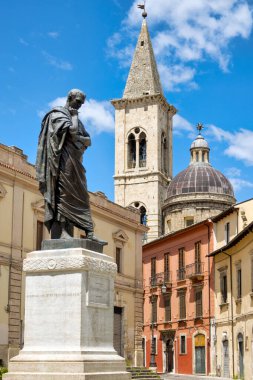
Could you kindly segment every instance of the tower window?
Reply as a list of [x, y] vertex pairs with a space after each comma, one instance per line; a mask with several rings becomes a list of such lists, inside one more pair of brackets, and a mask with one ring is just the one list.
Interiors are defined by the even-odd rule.
[[167, 141], [164, 133], [162, 133], [161, 140], [161, 171], [166, 173], [167, 171]]
[[139, 166], [142, 167], [146, 167], [146, 136], [144, 132], [143, 131], [140, 135], [139, 150]]
[[140, 209], [140, 223], [144, 225], [148, 224], [147, 223], [147, 219], [146, 210], [144, 206], [141, 206]]
[[141, 41], [141, 46], [144, 46], [144, 41]]
[[131, 133], [128, 138], [128, 168], [135, 168], [136, 164], [136, 143], [135, 136]]

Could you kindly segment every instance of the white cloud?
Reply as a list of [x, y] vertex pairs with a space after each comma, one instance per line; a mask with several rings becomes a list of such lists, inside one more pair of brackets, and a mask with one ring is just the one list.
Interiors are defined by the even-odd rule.
[[54, 38], [52, 39], [57, 39], [59, 36], [59, 32], [53, 31], [51, 32], [49, 32], [47, 33], [49, 37]]
[[230, 181], [234, 189], [234, 191], [239, 191], [245, 188], [253, 188], [253, 183], [249, 181], [244, 180], [239, 178], [229, 178]]
[[212, 135], [217, 141], [221, 142], [223, 141], [227, 143], [228, 145], [224, 152], [227, 155], [241, 161], [245, 164], [249, 166], [253, 166], [253, 154], [252, 150], [253, 144], [253, 131], [245, 129], [241, 129], [236, 132], [229, 132], [217, 127], [211, 124], [208, 128], [208, 134]]
[[[247, 0], [152, 0], [146, 0], [146, 6], [148, 13], [148, 23], [152, 28], [153, 44], [159, 65], [166, 89], [177, 88], [184, 84], [194, 84], [194, 78], [196, 71], [192, 64], [197, 65], [200, 61], [209, 60], [216, 62], [223, 71], [228, 71], [230, 60], [230, 44], [235, 37], [248, 38], [251, 32], [253, 19], [251, 9]], [[140, 27], [141, 11], [136, 7], [140, 0], [134, 0], [126, 18], [123, 22], [121, 31], [112, 37], [108, 44], [110, 54], [120, 60], [123, 65], [129, 62], [129, 54], [133, 47], [131, 37], [135, 40]], [[178, 81], [174, 77], [178, 67], [186, 71], [186, 76], [181, 75]], [[171, 83], [168, 88], [165, 83]]]
[[60, 59], [50, 54], [45, 51], [42, 51], [42, 54], [45, 58], [48, 64], [49, 64], [57, 68], [62, 70], [66, 70], [68, 71], [73, 69], [73, 65], [70, 63], [66, 61]]
[[226, 171], [226, 175], [230, 177], [240, 177], [241, 175], [241, 170], [239, 168], [233, 167], [229, 167], [231, 168], [227, 168]]
[[160, 63], [158, 66], [161, 81], [162, 81], [164, 89], [169, 91], [176, 90], [178, 89], [178, 85], [188, 82], [189, 86], [192, 88], [197, 88], [197, 84], [195, 83], [193, 79], [195, 74], [195, 69], [178, 64], [169, 67], [164, 64]]
[[21, 44], [25, 46], [29, 46], [29, 43], [22, 38], [20, 36], [19, 40], [20, 44]]
[[194, 130], [194, 128], [193, 126], [189, 121], [177, 114], [173, 117], [173, 132], [177, 135], [184, 135], [185, 137], [185, 132], [188, 132], [192, 138], [192, 134]]
[[[84, 124], [87, 128], [90, 133], [114, 132], [114, 114], [112, 105], [107, 101], [98, 101], [93, 99], [85, 100], [85, 103], [79, 111], [79, 115], [80, 119]], [[66, 102], [66, 97], [59, 97], [52, 101], [49, 105], [52, 108], [58, 106], [64, 106]], [[38, 114], [41, 115], [41, 110]]]

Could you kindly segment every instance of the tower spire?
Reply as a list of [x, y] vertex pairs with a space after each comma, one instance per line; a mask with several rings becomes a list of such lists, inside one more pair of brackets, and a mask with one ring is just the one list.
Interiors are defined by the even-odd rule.
[[147, 13], [145, 9], [145, 4], [137, 6], [145, 11], [142, 12], [143, 20], [142, 25], [137, 44], [135, 50], [134, 56], [129, 73], [123, 96], [123, 98], [136, 98], [141, 97], [144, 95], [148, 95], [163, 94], [156, 62], [150, 37], [146, 21]]

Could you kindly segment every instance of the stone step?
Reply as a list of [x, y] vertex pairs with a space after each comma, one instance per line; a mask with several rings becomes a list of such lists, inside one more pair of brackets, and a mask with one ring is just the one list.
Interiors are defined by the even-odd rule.
[[159, 375], [153, 371], [149, 369], [142, 367], [127, 367], [127, 371], [131, 373], [132, 379], [149, 380], [157, 380], [161, 379]]

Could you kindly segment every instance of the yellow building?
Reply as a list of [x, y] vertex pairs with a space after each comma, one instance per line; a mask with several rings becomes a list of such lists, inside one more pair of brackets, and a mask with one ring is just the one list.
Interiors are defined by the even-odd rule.
[[253, 221], [253, 199], [236, 205], [227, 210], [213, 219], [215, 223], [216, 249], [210, 256], [214, 256], [215, 274], [215, 306], [214, 335], [216, 363], [216, 368], [217, 374], [223, 377], [237, 377], [246, 380], [251, 380], [253, 377]]
[[[19, 148], [9, 147], [0, 144], [0, 361], [7, 366], [8, 358], [14, 356], [22, 345], [23, 337], [23, 328], [22, 324], [24, 313], [22, 262], [27, 253], [40, 248], [42, 240], [49, 238], [48, 232], [43, 225], [44, 202], [38, 190], [34, 166], [27, 162], [27, 158]], [[108, 245], [104, 249], [104, 253], [114, 257], [118, 265], [118, 272], [115, 283], [114, 318], [114, 348], [133, 365], [142, 365], [142, 305], [143, 301], [142, 280], [142, 239], [148, 228], [140, 224], [140, 214], [134, 210], [122, 207], [108, 200], [102, 192], [97, 193], [90, 193], [90, 197], [92, 214], [95, 225], [95, 234], [104, 240], [108, 241]], [[83, 237], [83, 231], [75, 229], [75, 237]]]

